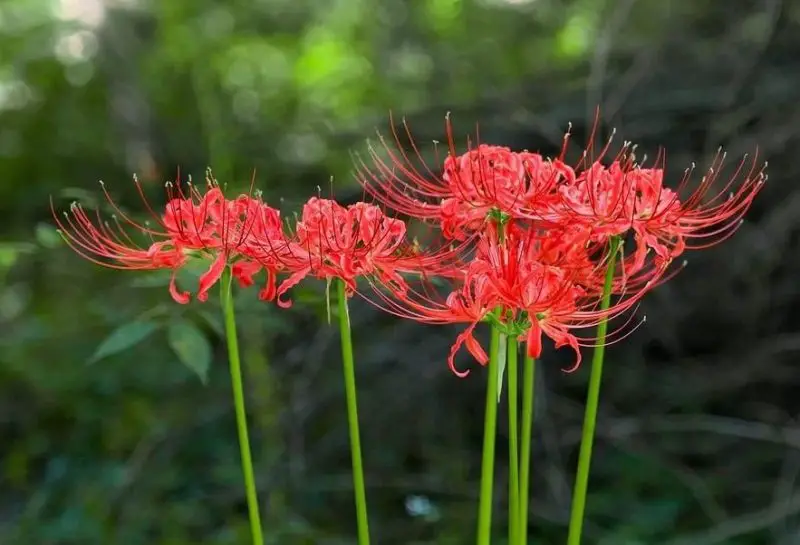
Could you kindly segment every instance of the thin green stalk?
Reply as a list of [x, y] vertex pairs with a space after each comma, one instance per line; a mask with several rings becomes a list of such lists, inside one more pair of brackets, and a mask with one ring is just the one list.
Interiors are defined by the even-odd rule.
[[528, 527], [529, 487], [530, 475], [530, 461], [533, 421], [535, 375], [535, 360], [526, 354], [524, 361], [523, 378], [522, 418], [521, 433], [519, 488], [520, 492], [519, 515], [519, 545], [527, 545]]
[[[567, 545], [580, 545], [583, 525], [591, 461], [603, 367], [607, 329], [607, 320], [602, 320], [597, 326], [597, 345], [593, 354], [582, 435], [569, 525]], [[616, 260], [619, 247], [619, 239], [613, 238], [610, 245], [609, 255], [601, 303], [601, 310], [609, 309]]]
[[260, 545], [264, 543], [256, 488], [249, 440], [239, 351], [232, 290], [232, 278], [230, 271], [226, 268], [221, 283], [221, 300], [224, 316], [226, 336], [238, 434], [241, 457], [253, 544]]
[[509, 545], [517, 545], [520, 531], [519, 520], [519, 473], [518, 418], [518, 353], [517, 338], [509, 335], [507, 347], [508, 412], [509, 434], [509, 508], [508, 512], [509, 530]]
[[338, 309], [343, 362], [351, 452], [353, 480], [354, 487], [359, 545], [369, 545], [369, 534], [365, 485], [360, 438], [354, 363], [351, 328], [345, 288], [345, 283], [341, 280], [337, 280]]
[[500, 330], [493, 324], [491, 329], [486, 400], [484, 423], [484, 436], [483, 445], [477, 540], [477, 545], [490, 545], [492, 516], [494, 464], [495, 460], [495, 445], [497, 421], [497, 397], [499, 377], [498, 372], [499, 366], [498, 355], [500, 351]]

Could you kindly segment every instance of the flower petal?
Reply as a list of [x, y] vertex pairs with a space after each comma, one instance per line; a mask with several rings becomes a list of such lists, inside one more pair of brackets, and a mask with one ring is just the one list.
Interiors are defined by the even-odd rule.
[[208, 292], [214, 284], [218, 282], [227, 264], [227, 255], [223, 252], [219, 252], [219, 253], [209, 269], [199, 278], [199, 289], [197, 295], [197, 299], [202, 302], [208, 301]]
[[538, 320], [534, 316], [531, 321], [532, 322], [527, 334], [526, 343], [528, 356], [534, 359], [538, 359], [541, 355], [542, 349], [542, 330]]
[[275, 295], [276, 302], [280, 308], [289, 308], [293, 305], [291, 300], [282, 300], [281, 297], [283, 295], [290, 289], [298, 284], [307, 276], [310, 271], [310, 269], [306, 267], [295, 272], [283, 281], [278, 288]]
[[258, 296], [259, 300], [264, 301], [271, 301], [276, 298], [277, 287], [276, 276], [273, 271], [269, 269], [265, 269], [266, 277], [266, 282], [264, 287], [259, 291]]
[[176, 279], [177, 273], [177, 269], [173, 269], [169, 285], [169, 292], [172, 297], [177, 303], [182, 304], [188, 304], [190, 300], [190, 296], [189, 292], [185, 291], [179, 291], [177, 287]]
[[562, 370], [566, 373], [571, 373], [575, 371], [580, 367], [582, 360], [582, 356], [578, 342], [575, 336], [567, 332], [560, 332], [559, 337], [555, 345], [556, 348], [560, 348], [567, 345], [571, 347], [575, 352], [576, 358], [572, 366]]
[[248, 260], [240, 260], [234, 263], [231, 267], [232, 276], [238, 281], [240, 287], [244, 288], [252, 286], [254, 282], [253, 276], [261, 270], [262, 265], [256, 261], [246, 259]]
[[453, 373], [460, 378], [466, 377], [470, 372], [469, 370], [463, 371], [459, 371], [455, 366], [455, 357], [462, 345], [465, 345], [470, 352], [483, 366], [488, 362], [488, 357], [472, 334], [478, 322], [474, 322], [456, 338], [456, 340], [451, 348], [448, 359], [448, 366]]

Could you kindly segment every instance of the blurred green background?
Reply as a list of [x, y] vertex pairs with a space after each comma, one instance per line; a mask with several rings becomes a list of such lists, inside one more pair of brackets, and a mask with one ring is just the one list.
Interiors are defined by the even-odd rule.
[[[245, 187], [253, 175], [267, 199], [289, 212], [333, 177], [337, 196], [357, 199], [349, 153], [363, 151], [366, 138], [388, 130], [388, 112], [407, 117], [421, 146], [443, 138], [443, 116], [451, 111], [459, 138], [480, 127], [482, 140], [556, 154], [568, 121], [582, 143], [598, 104], [609, 129], [652, 156], [665, 145], [671, 182], [693, 161], [705, 166], [720, 144], [734, 159], [757, 148], [770, 163], [770, 181], [737, 236], [720, 247], [690, 256], [689, 268], [644, 301], [647, 324], [609, 352], [590, 495], [585, 543], [605, 545], [800, 544], [800, 434], [797, 367], [800, 252], [800, 140], [800, 0], [725, 2], [674, 0], [326, 0], [1, 0], [0, 5], [0, 536], [0, 545], [228, 545], [248, 543], [248, 529], [227, 369], [216, 301], [181, 308], [170, 301], [162, 275], [108, 272], [83, 261], [64, 247], [51, 225], [49, 195], [61, 209], [75, 199], [100, 204], [99, 179], [126, 210], [142, 211], [130, 178], [136, 172], [155, 204], [163, 201], [162, 183], [180, 173], [201, 179], [207, 165], [229, 185]], [[481, 372], [460, 381], [447, 370], [446, 355], [456, 330], [400, 322], [353, 301], [365, 460], [374, 544], [470, 544], [477, 500], [484, 387]], [[337, 330], [326, 322], [323, 288], [312, 284], [295, 291], [296, 306], [287, 312], [256, 302], [253, 290], [238, 294], [253, 448], [269, 541], [278, 545], [355, 543], [354, 515]], [[570, 355], [548, 351], [538, 375], [531, 531], [537, 545], [564, 542], [588, 366], [569, 376], [559, 370]], [[498, 445], [497, 544], [503, 544], [504, 430]], [[117, 349], [98, 354], [98, 347], [113, 333]]]

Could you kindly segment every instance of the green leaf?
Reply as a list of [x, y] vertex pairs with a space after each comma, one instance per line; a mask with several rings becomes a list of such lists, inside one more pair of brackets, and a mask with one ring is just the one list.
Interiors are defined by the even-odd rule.
[[211, 327], [212, 330], [220, 337], [224, 337], [225, 334], [224, 329], [224, 324], [218, 313], [212, 313], [202, 309], [196, 311], [196, 314]]
[[198, 376], [203, 384], [207, 384], [208, 373], [212, 358], [212, 350], [209, 341], [199, 328], [191, 322], [180, 320], [170, 324], [168, 331], [168, 342], [180, 361]]
[[498, 352], [497, 356], [499, 361], [498, 372], [497, 402], [500, 403], [503, 387], [503, 383], [504, 373], [507, 362], [507, 336], [504, 334], [500, 334]]
[[116, 354], [134, 346], [141, 342], [159, 328], [159, 323], [151, 321], [136, 320], [123, 325], [112, 332], [97, 348], [93, 356], [90, 358], [89, 363], [94, 363], [103, 358]]

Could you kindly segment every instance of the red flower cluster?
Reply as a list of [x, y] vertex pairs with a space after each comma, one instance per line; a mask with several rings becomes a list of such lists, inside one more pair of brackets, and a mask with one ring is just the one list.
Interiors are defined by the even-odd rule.
[[[398, 219], [390, 218], [376, 205], [361, 202], [345, 207], [333, 200], [313, 197], [306, 203], [292, 233], [287, 237], [280, 261], [289, 275], [277, 291], [278, 298], [309, 275], [324, 280], [339, 279], [345, 282], [349, 296], [356, 292], [358, 278], [373, 278], [382, 285], [390, 287], [393, 293], [403, 294], [408, 290], [403, 274], [415, 274], [423, 271], [435, 273], [443, 264], [449, 262], [448, 256], [456, 254], [453, 250], [423, 253], [408, 242], [406, 223]], [[259, 259], [274, 257], [276, 253], [272, 247], [263, 247], [264, 252], [258, 255]], [[279, 298], [278, 305], [286, 306]]]
[[[634, 307], [646, 292], [665, 279], [670, 264], [687, 249], [708, 247], [733, 233], [766, 179], [761, 170], [739, 168], [724, 186], [713, 192], [724, 156], [719, 157], [687, 197], [682, 198], [692, 180], [692, 170], [687, 170], [675, 191], [663, 187], [663, 155], [648, 169], [636, 162], [628, 145], [606, 166], [600, 162], [608, 146], [592, 161], [588, 150], [575, 167], [565, 163], [569, 132], [558, 157], [550, 159], [536, 153], [483, 144], [457, 154], [449, 118], [447, 122], [448, 152], [437, 175], [433, 169], [412, 166], [421, 155], [412, 140], [413, 158], [399, 146], [384, 145], [385, 155], [372, 148], [370, 164], [359, 163], [359, 181], [378, 204], [440, 229], [444, 246], [428, 249], [409, 241], [407, 222], [387, 216], [380, 206], [363, 202], [345, 207], [333, 200], [311, 197], [292, 226], [284, 226], [280, 214], [252, 192], [228, 200], [210, 175], [203, 190], [191, 184], [167, 183], [168, 201], [162, 214], [152, 210], [137, 180], [138, 191], [154, 220], [154, 225], [137, 223], [114, 204], [104, 186], [103, 191], [116, 214], [109, 222], [75, 204], [57, 223], [70, 247], [93, 262], [119, 269], [171, 269], [170, 295], [179, 303], [188, 303], [191, 294], [176, 287], [176, 272], [193, 259], [203, 259], [210, 265], [199, 281], [196, 297], [202, 302], [227, 268], [242, 287], [251, 286], [262, 269], [267, 280], [258, 297], [287, 308], [292, 303], [283, 296], [306, 277], [343, 280], [350, 296], [357, 291], [357, 279], [368, 279], [372, 288], [367, 298], [388, 312], [424, 323], [464, 323], [468, 327], [456, 340], [448, 361], [455, 373], [455, 355], [462, 345], [483, 365], [489, 358], [472, 334], [478, 323], [493, 322], [508, 334], [525, 338], [530, 356], [540, 356], [543, 335], [576, 351], [575, 369], [580, 363], [580, 347], [594, 342], [591, 338], [579, 338], [575, 331], [618, 316]], [[601, 305], [607, 280], [614, 298], [612, 305]], [[144, 236], [146, 243], [138, 245], [129, 228]]]
[[[102, 190], [115, 214], [110, 221], [104, 220], [98, 212], [91, 218], [80, 204], [74, 203], [61, 220], [53, 210], [56, 222], [66, 243], [80, 255], [100, 265], [118, 269], [146, 270], [169, 269], [172, 273], [169, 290], [176, 303], [187, 304], [191, 298], [189, 292], [180, 290], [176, 283], [176, 273], [194, 257], [211, 261], [209, 269], [200, 277], [197, 293], [197, 300], [206, 301], [211, 288], [220, 278], [226, 265], [232, 265], [233, 274], [243, 286], [252, 284], [252, 276], [266, 265], [254, 260], [252, 249], [260, 247], [253, 236], [258, 232], [259, 240], [279, 237], [281, 222], [279, 212], [254, 198], [244, 195], [228, 201], [212, 177], [208, 177], [205, 194], [189, 181], [185, 193], [181, 183], [166, 183], [168, 201], [162, 214], [156, 213], [148, 203], [138, 179], [134, 179], [139, 194], [154, 220], [156, 227], [140, 223], [131, 218], [116, 205], [101, 182]], [[132, 230], [146, 236], [148, 244], [141, 244], [128, 232]]]
[[[216, 181], [209, 174], [204, 193], [193, 184], [167, 183], [168, 201], [162, 214], [156, 213], [147, 200], [137, 178], [134, 182], [145, 206], [152, 216], [157, 229], [132, 219], [116, 205], [103, 184], [103, 192], [115, 214], [108, 222], [97, 212], [91, 217], [81, 205], [74, 203], [61, 219], [53, 210], [56, 223], [66, 243], [80, 255], [97, 264], [117, 269], [145, 270], [166, 269], [173, 271], [168, 290], [175, 301], [184, 305], [190, 301], [190, 293], [179, 289], [176, 282], [176, 273], [192, 259], [201, 259], [209, 263], [209, 268], [200, 277], [196, 298], [206, 302], [210, 290], [220, 279], [227, 266], [242, 288], [254, 285], [254, 276], [264, 270], [266, 274], [266, 285], [259, 293], [260, 300], [273, 301], [283, 308], [291, 306], [291, 301], [281, 298], [293, 287], [308, 276], [326, 279], [340, 278], [345, 282], [351, 295], [355, 292], [357, 277], [372, 277], [398, 294], [407, 290], [403, 275], [426, 271], [434, 274], [456, 254], [456, 249], [424, 253], [407, 241], [405, 222], [387, 216], [378, 206], [360, 202], [345, 208], [335, 201], [313, 197], [305, 205], [294, 229], [284, 228], [279, 211], [269, 206], [252, 193], [227, 200]], [[146, 244], [136, 243], [136, 235], [128, 231], [136, 231], [146, 239]], [[286, 276], [279, 283], [278, 275]]]
[[[566, 134], [560, 155], [552, 160], [531, 152], [514, 152], [505, 147], [480, 145], [460, 155], [456, 151], [449, 119], [446, 124], [449, 151], [439, 177], [426, 166], [416, 169], [410, 156], [384, 143], [382, 152], [371, 148], [371, 165], [360, 161], [359, 178], [369, 195], [408, 216], [438, 225], [445, 238], [474, 241], [474, 251], [452, 265], [450, 284], [443, 293], [426, 287], [401, 293], [377, 289], [376, 305], [397, 315], [427, 323], [468, 323], [452, 349], [448, 363], [455, 372], [454, 355], [463, 344], [482, 365], [489, 358], [471, 333], [482, 320], [496, 323], [510, 335], [525, 337], [530, 356], [540, 356], [543, 334], [554, 340], [557, 346], [571, 346], [576, 353], [575, 370], [581, 362], [580, 346], [593, 343], [593, 339], [579, 339], [573, 332], [614, 318], [632, 308], [646, 292], [665, 280], [669, 265], [688, 248], [708, 247], [733, 233], [766, 179], [762, 171], [754, 168], [744, 174], [741, 166], [725, 185], [712, 193], [724, 156], [718, 158], [687, 199], [679, 198], [691, 181], [692, 170], [687, 170], [676, 191], [663, 187], [663, 156], [659, 156], [654, 167], [647, 168], [634, 161], [631, 147], [627, 143], [607, 167], [600, 162], [608, 146], [591, 162], [587, 151], [575, 168], [564, 163], [570, 133]], [[600, 308], [608, 266], [614, 302], [607, 308]], [[425, 165], [415, 145], [415, 159]], [[624, 254], [623, 248], [632, 242], [633, 250]], [[396, 134], [397, 149], [402, 149]]]

